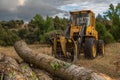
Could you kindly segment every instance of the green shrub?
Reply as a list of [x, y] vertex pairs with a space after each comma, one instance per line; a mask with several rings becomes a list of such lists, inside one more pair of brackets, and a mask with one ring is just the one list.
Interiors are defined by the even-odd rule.
[[17, 35], [18, 34], [16, 34], [10, 30], [2, 28], [2, 26], [0, 26], [0, 45], [3, 46], [9, 46], [14, 45], [15, 42], [20, 39]]
[[46, 40], [44, 35], [40, 35], [39, 37], [39, 41], [42, 43], [46, 42]]
[[38, 41], [38, 36], [39, 38], [38, 33], [37, 35], [34, 29], [33, 31], [31, 27], [30, 29], [26, 30], [28, 29], [20, 29], [18, 32], [18, 33], [22, 40], [23, 38], [28, 44], [32, 44], [37, 41]]
[[111, 30], [110, 31], [110, 32], [114, 37], [117, 42], [120, 38], [120, 27], [118, 26], [112, 26]]
[[45, 38], [47, 39], [52, 37], [56, 34], [63, 34], [63, 31], [61, 30], [52, 30], [54, 31], [50, 31], [44, 34]]
[[109, 43], [114, 42], [114, 38], [111, 33], [110, 33], [107, 31], [106, 31], [103, 39], [105, 43]]

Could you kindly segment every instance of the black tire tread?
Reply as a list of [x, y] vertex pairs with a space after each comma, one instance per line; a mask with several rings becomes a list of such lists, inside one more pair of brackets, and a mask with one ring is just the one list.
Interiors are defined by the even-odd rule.
[[84, 52], [85, 58], [92, 59], [96, 58], [94, 57], [93, 56], [92, 48], [93, 44], [96, 44], [96, 42], [94, 38], [87, 38], [85, 39]]
[[104, 41], [102, 40], [98, 40], [98, 47], [97, 45], [98, 49], [98, 52], [97, 50], [98, 54], [99, 55], [104, 55], [103, 51], [102, 50], [102, 45], [104, 45]]

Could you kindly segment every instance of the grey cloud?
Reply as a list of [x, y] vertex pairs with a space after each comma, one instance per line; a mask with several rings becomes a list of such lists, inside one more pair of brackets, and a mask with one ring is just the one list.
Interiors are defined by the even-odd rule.
[[[80, 6], [84, 6], [82, 7], [87, 6], [82, 4], [88, 2], [87, 5], [88, 6], [92, 4], [96, 4], [96, 5], [100, 3], [103, 3], [109, 5], [110, 2], [111, 4], [112, 0], [30, 0], [26, 0], [25, 4], [22, 6], [18, 5], [19, 3], [19, 1], [17, 0], [0, 0], [0, 20], [4, 20], [17, 19], [22, 19], [26, 21], [30, 21], [28, 20], [32, 19], [33, 16], [38, 13], [39, 14], [43, 15], [41, 16], [45, 16], [47, 15], [52, 16], [56, 14], [62, 13], [65, 15], [63, 16], [68, 16], [68, 13], [65, 11], [61, 11], [63, 10], [58, 9], [58, 7], [63, 5], [76, 3], [76, 4], [78, 3], [82, 5]], [[109, 3], [107, 2], [109, 1]]]
[[7, 10], [0, 10], [0, 20], [6, 20], [15, 19], [16, 17], [14, 14]]
[[[22, 19], [27, 21], [31, 19], [35, 14], [38, 14], [36, 13], [43, 15], [41, 16], [46, 16], [47, 15], [51, 16], [58, 13], [62, 13], [63, 11], [56, 8], [54, 5], [48, 4], [50, 2], [46, 3], [48, 2], [45, 3], [45, 2], [41, 0], [42, 1], [36, 0], [30, 0], [26, 1], [26, 2], [24, 6], [15, 6], [16, 10], [12, 11], [11, 12], [9, 6], [7, 9], [1, 8], [0, 9], [0, 17], [1, 21], [3, 18], [3, 20], [16, 19]], [[18, 2], [14, 3], [16, 2], [13, 3], [15, 4]], [[8, 0], [4, 0], [6, 1]], [[10, 3], [9, 5], [11, 5]]]
[[2, 9], [6, 10], [10, 10], [16, 8], [19, 3], [19, 1], [17, 0], [0, 0], [0, 11]]
[[[31, 18], [36, 14], [41, 14], [43, 16], [48, 16], [46, 15], [53, 16], [51, 15], [56, 14], [62, 12], [64, 12], [56, 8], [52, 5], [47, 4], [41, 1], [41, 2], [37, 0], [38, 1], [32, 1], [25, 4], [27, 5], [18, 7], [18, 16], [21, 18], [25, 18], [25, 20], [29, 20]], [[23, 15], [22, 16], [22, 14], [23, 14]]]

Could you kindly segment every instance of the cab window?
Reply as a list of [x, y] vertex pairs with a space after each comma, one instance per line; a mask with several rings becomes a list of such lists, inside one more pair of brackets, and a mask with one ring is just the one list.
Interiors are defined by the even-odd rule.
[[90, 24], [90, 17], [88, 13], [81, 13], [79, 14], [72, 14], [71, 16], [71, 20], [73, 24], [74, 22], [75, 26], [81, 26], [85, 24], [85, 25], [89, 26]]

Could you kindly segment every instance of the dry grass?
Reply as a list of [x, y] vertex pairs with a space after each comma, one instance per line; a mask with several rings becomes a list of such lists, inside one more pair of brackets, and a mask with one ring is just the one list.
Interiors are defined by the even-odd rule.
[[[120, 47], [120, 43], [111, 43], [113, 44], [106, 45], [105, 50], [105, 55], [104, 57], [100, 56], [99, 55], [96, 59], [92, 60], [88, 60], [83, 58], [85, 57], [80, 57], [82, 58], [78, 61], [77, 61], [76, 65], [87, 67], [87, 68], [95, 70], [99, 72], [104, 73], [110, 76], [119, 80], [118, 78], [120, 78], [120, 73], [115, 71], [115, 69], [114, 60], [115, 62], [120, 55], [120, 49], [119, 51]], [[46, 45], [29, 45], [29, 47], [33, 49], [35, 51], [39, 53], [41, 53], [51, 55], [51, 49], [50, 47], [46, 47]], [[14, 58], [16, 59], [20, 59], [20, 58], [16, 53], [13, 47], [0, 47], [0, 53], [4, 53], [4, 54]]]
[[20, 58], [16, 53], [16, 52], [13, 47], [0, 47], [0, 53], [2, 53], [6, 55], [16, 59], [20, 59]]
[[102, 73], [104, 73], [114, 78], [118, 78], [116, 79], [120, 80], [120, 73], [118, 72], [116, 72], [115, 68], [117, 67], [114, 65], [114, 61], [117, 61], [117, 59], [120, 55], [120, 49], [119, 51], [120, 47], [120, 43], [111, 43], [113, 44], [106, 45], [105, 50], [105, 56], [104, 57], [100, 56], [99, 55], [96, 59], [92, 60], [87, 60], [83, 58], [80, 59], [77, 63], [77, 65], [83, 66], [88, 68], [91, 69], [98, 71]]
[[35, 51], [35, 52], [40, 53], [51, 55], [51, 51], [52, 53], [50, 46], [48, 45], [29, 45], [29, 47]]
[[[0, 53], [2, 53], [6, 55], [16, 59], [16, 60], [21, 61], [22, 60], [18, 55], [14, 49], [14, 47], [10, 46], [12, 47], [0, 47]], [[35, 51], [35, 52], [40, 53], [51, 55], [51, 48], [47, 45], [29, 45], [29, 47]]]

